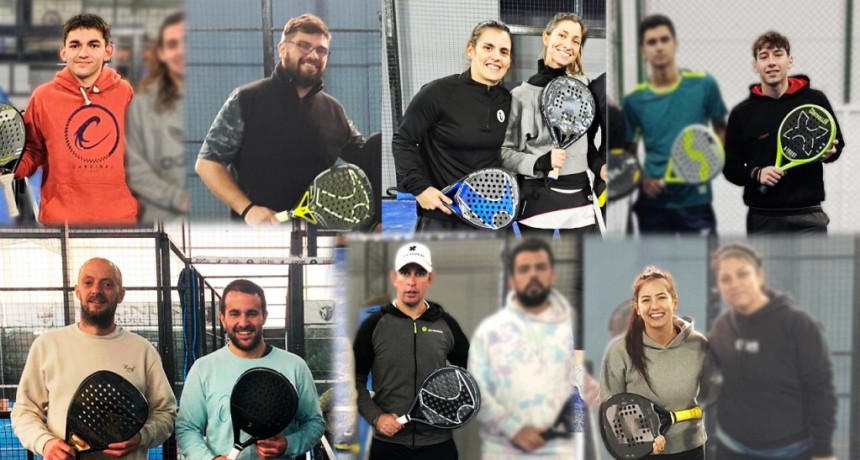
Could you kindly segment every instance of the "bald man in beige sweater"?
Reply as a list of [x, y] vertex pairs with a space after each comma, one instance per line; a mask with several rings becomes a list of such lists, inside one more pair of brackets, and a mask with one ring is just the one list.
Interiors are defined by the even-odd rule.
[[117, 373], [137, 387], [149, 402], [149, 415], [142, 429], [129, 440], [109, 445], [108, 450], [84, 457], [88, 459], [123, 458], [133, 460], [146, 460], [147, 449], [160, 445], [171, 435], [176, 414], [176, 401], [159, 356], [153, 345], [145, 339], [122, 328], [115, 323], [115, 311], [125, 294], [120, 270], [108, 259], [95, 258], [83, 263], [74, 292], [81, 303], [81, 322], [46, 332], [36, 338], [29, 352], [18, 388], [16, 402], [11, 415], [13, 429], [24, 446], [48, 460], [75, 460], [75, 451], [65, 440], [67, 410], [77, 388], [86, 377], [99, 370], [108, 370]]

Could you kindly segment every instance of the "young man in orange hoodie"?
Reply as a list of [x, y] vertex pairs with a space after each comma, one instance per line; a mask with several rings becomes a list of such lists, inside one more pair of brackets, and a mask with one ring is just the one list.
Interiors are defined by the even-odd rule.
[[68, 20], [63, 29], [64, 36], [60, 56], [67, 66], [51, 81], [38, 87], [33, 93], [24, 116], [27, 133], [27, 143], [16, 173], [16, 179], [33, 175], [39, 166], [43, 167], [42, 199], [39, 220], [46, 225], [134, 225], [139, 207], [127, 186], [124, 167], [125, 147], [125, 115], [133, 94], [130, 84], [122, 79], [117, 72], [105, 65], [114, 53], [110, 39], [110, 26], [99, 16], [92, 14], [80, 14]]

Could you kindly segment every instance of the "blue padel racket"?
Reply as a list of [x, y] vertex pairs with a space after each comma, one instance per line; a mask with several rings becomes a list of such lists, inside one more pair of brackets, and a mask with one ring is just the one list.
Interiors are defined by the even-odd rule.
[[498, 168], [489, 168], [476, 171], [464, 177], [454, 184], [445, 187], [442, 191], [445, 195], [452, 199], [453, 203], [447, 206], [456, 215], [467, 223], [478, 228], [497, 230], [507, 227], [512, 223], [518, 214], [520, 198], [519, 187], [514, 177], [506, 171]]

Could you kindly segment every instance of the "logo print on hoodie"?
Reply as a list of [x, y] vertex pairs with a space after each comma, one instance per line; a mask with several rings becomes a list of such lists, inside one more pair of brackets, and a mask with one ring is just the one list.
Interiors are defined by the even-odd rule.
[[77, 159], [90, 164], [103, 162], [116, 152], [120, 140], [119, 125], [113, 114], [102, 106], [95, 104], [81, 106], [71, 115], [67, 121], [64, 132], [64, 138], [68, 148]]

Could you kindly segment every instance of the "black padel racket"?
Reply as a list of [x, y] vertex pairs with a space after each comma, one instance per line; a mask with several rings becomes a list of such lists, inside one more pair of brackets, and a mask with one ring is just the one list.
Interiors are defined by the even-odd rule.
[[628, 460], [637, 459], [648, 455], [652, 452], [654, 440], [659, 436], [665, 434], [671, 425], [678, 422], [702, 418], [702, 409], [698, 406], [684, 410], [672, 412], [658, 406], [648, 399], [639, 395], [628, 393], [621, 393], [612, 396], [600, 406], [601, 434], [607, 449], [614, 458], [621, 460]]
[[714, 132], [705, 125], [695, 124], [686, 127], [677, 135], [673, 143], [669, 162], [664, 178], [665, 183], [686, 184], [702, 184], [708, 182], [721, 173], [725, 160], [725, 155], [721, 142]]
[[67, 414], [65, 440], [78, 454], [106, 450], [110, 444], [123, 442], [131, 438], [141, 430], [147, 420], [149, 407], [145, 398], [133, 384], [116, 373], [104, 370], [93, 373], [80, 384], [69, 407]]
[[396, 420], [402, 424], [413, 421], [444, 429], [453, 429], [461, 427], [470, 421], [479, 412], [481, 400], [478, 387], [472, 376], [465, 369], [455, 366], [447, 366], [434, 371], [425, 379], [420, 388], [417, 396], [408, 412]]
[[4, 104], [0, 104], [0, 184], [3, 188], [9, 217], [18, 217], [19, 211], [15, 202], [13, 187], [14, 173], [23, 151], [26, 141], [26, 131], [22, 116], [15, 108]]
[[519, 205], [519, 187], [514, 177], [505, 170], [494, 168], [489, 168], [476, 171], [464, 177], [454, 184], [445, 187], [441, 192], [452, 199], [453, 203], [447, 206], [456, 215], [467, 223], [478, 228], [497, 230], [504, 228], [511, 224], [517, 216]]
[[[298, 408], [298, 397], [295, 387], [287, 378], [278, 372], [268, 368], [257, 367], [247, 370], [239, 378], [234, 386], [231, 394], [230, 405], [234, 439], [234, 444], [228, 456], [229, 460], [237, 459], [242, 450], [262, 439], [270, 438], [282, 432], [294, 418]], [[252, 436], [243, 442], [241, 438], [241, 431]]]
[[607, 160], [607, 199], [611, 202], [629, 196], [637, 189], [642, 177], [642, 171], [638, 161], [635, 155], [631, 154], [623, 149], [610, 149]]
[[329, 230], [351, 231], [369, 223], [374, 213], [374, 197], [371, 183], [363, 170], [349, 163], [342, 163], [320, 173], [313, 181], [294, 210], [277, 213], [276, 218], [282, 223], [294, 218], [300, 218]]
[[[561, 76], [552, 80], [542, 91], [540, 101], [542, 117], [550, 132], [550, 137], [555, 148], [566, 149], [587, 132], [595, 117], [596, 105], [592, 94], [586, 85], [575, 78], [568, 76]], [[559, 169], [555, 168], [547, 176], [552, 179], [558, 179]]]
[[[832, 115], [827, 110], [820, 106], [812, 104], [806, 104], [795, 108], [784, 117], [779, 128], [775, 166], [784, 171], [809, 163], [817, 161], [832, 147], [836, 136], [836, 122]], [[762, 184], [759, 189], [761, 193], [766, 193], [770, 187]]]

